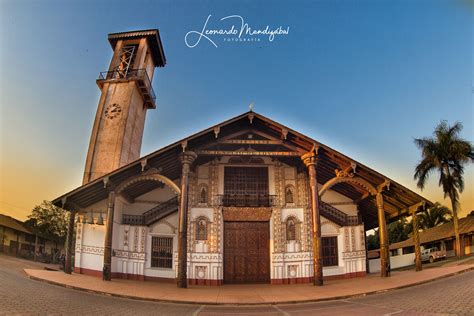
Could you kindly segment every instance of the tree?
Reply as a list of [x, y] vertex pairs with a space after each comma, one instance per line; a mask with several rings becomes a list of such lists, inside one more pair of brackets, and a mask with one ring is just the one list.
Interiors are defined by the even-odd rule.
[[393, 222], [388, 225], [389, 240], [390, 244], [393, 243], [399, 242], [408, 239], [408, 235], [409, 231], [407, 223], [405, 218], [400, 219], [400, 220]]
[[375, 229], [373, 234], [367, 236], [367, 249], [370, 250], [380, 249], [379, 233], [377, 229]]
[[55, 242], [56, 244], [56, 249], [58, 243], [64, 243], [66, 239], [68, 219], [68, 212], [54, 205], [48, 201], [43, 201], [43, 203], [33, 208], [32, 213], [28, 216], [27, 225], [33, 228], [37, 235]]
[[431, 228], [452, 221], [452, 212], [448, 208], [444, 206], [439, 203], [435, 203], [435, 205], [430, 208], [425, 210], [418, 214], [419, 222], [419, 228], [426, 229]]
[[464, 181], [463, 177], [465, 165], [474, 161], [474, 153], [473, 148], [470, 142], [464, 139], [459, 135], [462, 129], [462, 123], [456, 122], [453, 126], [449, 126], [447, 121], [441, 121], [436, 127], [432, 137], [427, 137], [414, 140], [416, 146], [421, 150], [422, 158], [416, 167], [414, 177], [417, 181], [417, 185], [422, 191], [431, 173], [437, 171], [439, 174], [439, 184], [442, 188], [444, 193], [444, 198], [449, 197], [451, 201], [454, 221], [454, 229], [456, 240], [456, 252], [459, 258], [461, 255], [457, 212], [459, 201], [459, 193], [462, 193], [464, 189]]

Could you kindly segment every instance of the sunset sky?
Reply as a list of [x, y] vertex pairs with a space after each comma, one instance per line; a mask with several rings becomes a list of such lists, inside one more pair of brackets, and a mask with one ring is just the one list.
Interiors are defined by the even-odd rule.
[[[255, 111], [317, 140], [372, 168], [430, 199], [451, 207], [449, 200], [444, 199], [435, 173], [422, 193], [417, 187], [412, 174], [421, 154], [412, 141], [416, 137], [430, 136], [439, 120], [460, 121], [464, 126], [462, 136], [472, 142], [474, 138], [473, 85], [473, 6], [466, 1], [230, 1], [223, 3], [215, 1], [18, 1], [2, 0], [0, 7], [0, 212], [24, 220], [34, 206], [45, 200], [50, 200], [81, 185], [89, 139], [100, 94], [95, 82], [100, 71], [107, 70], [112, 53], [107, 37], [108, 33], [155, 28], [159, 28], [167, 60], [166, 67], [155, 72], [153, 85], [157, 98], [157, 110], [148, 111], [142, 149], [144, 155], [224, 120], [247, 111], [249, 103], [255, 102]], [[264, 36], [260, 42], [224, 42], [223, 37], [214, 37], [218, 48], [205, 39], [193, 48], [186, 46], [185, 37], [189, 31], [200, 31], [210, 14], [209, 27], [224, 28], [230, 24], [220, 18], [239, 14], [252, 28], [289, 27], [289, 34], [277, 36], [271, 42]], [[474, 209], [474, 168], [471, 164], [465, 172], [466, 189], [461, 196], [461, 217]]]

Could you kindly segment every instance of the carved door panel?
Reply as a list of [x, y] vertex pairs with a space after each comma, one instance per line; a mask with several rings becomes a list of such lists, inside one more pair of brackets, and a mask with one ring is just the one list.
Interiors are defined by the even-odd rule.
[[268, 283], [270, 279], [269, 248], [269, 222], [225, 222], [224, 229], [224, 283]]

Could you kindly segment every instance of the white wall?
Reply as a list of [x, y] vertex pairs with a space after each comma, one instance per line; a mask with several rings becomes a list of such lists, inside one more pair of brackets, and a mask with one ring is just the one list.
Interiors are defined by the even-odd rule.
[[[411, 253], [409, 254], [393, 256], [390, 257], [390, 265], [391, 269], [393, 269], [414, 265], [415, 255], [415, 253]], [[372, 273], [380, 272], [381, 271], [381, 267], [380, 258], [376, 258], [378, 259], [370, 259], [369, 262], [369, 272]]]

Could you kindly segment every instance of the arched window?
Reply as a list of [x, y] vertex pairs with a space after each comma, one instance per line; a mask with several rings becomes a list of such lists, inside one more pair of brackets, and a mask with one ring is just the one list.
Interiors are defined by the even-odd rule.
[[207, 233], [207, 229], [208, 223], [206, 219], [202, 217], [201, 217], [196, 220], [196, 240], [207, 240], [208, 238]]
[[199, 203], [202, 204], [207, 204], [208, 202], [208, 196], [207, 187], [203, 185], [202, 187], [201, 185], [199, 196]]
[[285, 201], [287, 204], [290, 203], [294, 203], [294, 190], [293, 186], [290, 185], [286, 187], [285, 194]]
[[289, 217], [286, 222], [286, 240], [288, 241], [292, 241], [298, 239], [296, 238], [297, 226], [297, 220], [293, 217]]

